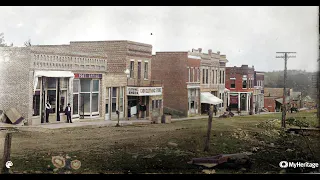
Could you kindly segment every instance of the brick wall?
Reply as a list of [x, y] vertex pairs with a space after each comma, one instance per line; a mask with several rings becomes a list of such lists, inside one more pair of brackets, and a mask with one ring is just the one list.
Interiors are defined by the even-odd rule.
[[188, 73], [187, 69], [188, 61], [188, 52], [157, 52], [155, 56], [153, 56], [152, 61], [152, 74], [151, 76], [152, 80], [162, 80], [164, 85], [163, 96], [164, 102], [164, 109], [167, 107], [175, 111], [182, 112], [184, 116], [187, 116], [188, 108], [188, 95], [187, 86], [186, 82], [188, 81]]
[[[228, 67], [226, 68], [226, 72], [225, 87], [228, 89], [233, 92], [253, 92], [254, 82], [254, 69], [252, 68], [248, 68], [247, 66], [241, 67]], [[242, 81], [243, 75], [247, 75], [247, 88], [243, 90], [243, 86]], [[235, 83], [235, 88], [231, 88], [231, 82], [230, 78], [236, 78]], [[253, 78], [252, 84], [251, 88], [248, 87], [249, 83], [249, 81], [248, 83], [249, 78]]]
[[32, 109], [32, 100], [33, 78], [33, 74], [30, 70], [30, 61], [31, 59], [30, 48], [24, 47], [19, 48], [13, 47], [9, 47], [5, 48], [0, 48], [0, 85], [0, 110], [7, 110], [10, 108], [16, 108], [21, 114], [24, 118], [28, 119], [28, 123], [31, 123]]
[[275, 98], [273, 97], [264, 97], [264, 107], [268, 109], [270, 113], [271, 112], [275, 112]]

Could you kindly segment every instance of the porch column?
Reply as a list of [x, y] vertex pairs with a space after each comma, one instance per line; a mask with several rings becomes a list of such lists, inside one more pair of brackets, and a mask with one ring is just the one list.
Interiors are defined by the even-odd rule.
[[240, 108], [240, 92], [238, 92], [238, 111]]
[[246, 93], [246, 111], [248, 112], [249, 107], [248, 98], [249, 93]]
[[229, 107], [230, 103], [230, 93], [228, 91], [227, 94], [228, 104], [227, 104]]
[[[69, 102], [71, 107], [73, 108], [73, 82], [74, 78], [72, 77], [70, 78], [69, 79], [69, 85], [68, 92], [69, 90], [68, 95], [67, 101], [68, 100]], [[73, 112], [73, 111], [71, 111], [71, 118], [72, 120]], [[80, 95], [79, 93], [79, 97], [80, 99]]]

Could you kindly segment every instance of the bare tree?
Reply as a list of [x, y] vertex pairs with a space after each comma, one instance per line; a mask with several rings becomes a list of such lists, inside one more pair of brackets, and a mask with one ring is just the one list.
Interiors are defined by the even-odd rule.
[[24, 45], [27, 47], [31, 46], [31, 39], [27, 40], [29, 41], [24, 42]]
[[6, 47], [7, 45], [5, 42], [4, 37], [4, 33], [0, 33], [0, 47]]

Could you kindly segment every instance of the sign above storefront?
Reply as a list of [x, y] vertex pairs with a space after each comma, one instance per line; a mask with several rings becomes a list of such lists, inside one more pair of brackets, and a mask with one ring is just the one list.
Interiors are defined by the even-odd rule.
[[151, 96], [162, 95], [162, 87], [127, 87], [127, 95], [130, 96]]
[[74, 74], [74, 77], [77, 78], [82, 78], [97, 79], [102, 79], [102, 74]]

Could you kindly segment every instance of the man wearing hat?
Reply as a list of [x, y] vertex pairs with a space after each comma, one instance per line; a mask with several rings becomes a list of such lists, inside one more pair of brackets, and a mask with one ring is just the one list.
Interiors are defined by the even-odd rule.
[[67, 115], [67, 123], [72, 123], [71, 116], [71, 110], [70, 103], [68, 103], [68, 105], [65, 109], [65, 115]]

